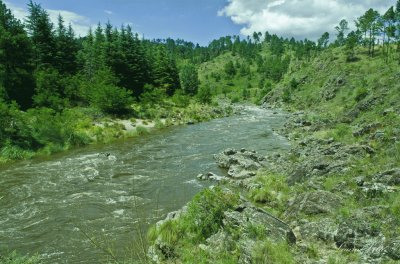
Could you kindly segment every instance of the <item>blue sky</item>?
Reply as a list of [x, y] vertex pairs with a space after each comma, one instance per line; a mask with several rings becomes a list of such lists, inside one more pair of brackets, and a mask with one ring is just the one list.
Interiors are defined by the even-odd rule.
[[[222, 16], [218, 16], [218, 11], [222, 9], [226, 4], [225, 0], [115, 0], [38, 0], [42, 7], [48, 10], [51, 16], [55, 17], [59, 11], [65, 17], [66, 21], [72, 21], [76, 30], [80, 34], [84, 34], [90, 26], [96, 25], [99, 21], [104, 23], [110, 20], [113, 25], [118, 26], [122, 24], [131, 24], [135, 31], [145, 35], [146, 38], [164, 38], [168, 37], [177, 38], [181, 38], [205, 45], [213, 39], [228, 35], [240, 34], [240, 26], [233, 23], [229, 17]], [[18, 18], [21, 18], [24, 14], [26, 7], [27, 0], [5, 0], [6, 4], [12, 9]]]
[[[213, 39], [228, 35], [234, 35], [251, 36], [253, 32], [267, 32], [274, 33], [284, 37], [316, 40], [325, 32], [329, 32], [333, 41], [336, 33], [334, 29], [341, 19], [349, 20], [350, 27], [354, 28], [354, 20], [365, 13], [369, 8], [373, 8], [384, 14], [391, 5], [395, 5], [396, 0], [261, 0], [37, 0], [48, 12], [54, 22], [60, 12], [66, 22], [70, 22], [78, 35], [84, 36], [90, 27], [95, 27], [98, 22], [106, 23], [109, 19], [113, 25], [130, 24], [134, 30], [144, 35], [147, 39], [172, 37], [179, 38], [206, 45]], [[26, 7], [27, 0], [5, 0], [6, 5], [14, 12], [16, 17], [21, 19], [27, 14]]]

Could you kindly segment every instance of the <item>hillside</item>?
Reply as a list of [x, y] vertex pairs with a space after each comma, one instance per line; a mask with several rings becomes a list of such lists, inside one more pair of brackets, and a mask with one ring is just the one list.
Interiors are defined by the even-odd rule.
[[[400, 205], [399, 201], [400, 167], [400, 69], [396, 60], [385, 61], [379, 54], [371, 58], [365, 48], [359, 47], [356, 51], [354, 61], [348, 62], [344, 48], [329, 48], [310, 60], [292, 60], [287, 73], [281, 81], [276, 83], [263, 100], [263, 107], [274, 109], [282, 108], [291, 113], [287, 123], [280, 133], [288, 137], [293, 145], [288, 153], [272, 153], [265, 158], [264, 169], [254, 177], [243, 179], [225, 179], [223, 186], [199, 194], [185, 209], [150, 232], [150, 239], [156, 241], [151, 253], [153, 258], [180, 259], [184, 262], [247, 263], [250, 259], [254, 263], [293, 263], [396, 263], [400, 258]], [[252, 164], [251, 158], [253, 154], [239, 153], [234, 150], [228, 150], [218, 156], [217, 160], [232, 170], [232, 160], [245, 164]], [[221, 65], [235, 59], [228, 53], [201, 67], [221, 74]], [[220, 81], [224, 86], [228, 82], [234, 82], [238, 93], [245, 82], [255, 86], [258, 75], [254, 74], [252, 80], [238, 77]], [[223, 223], [219, 228], [207, 226], [207, 221]], [[232, 186], [240, 186], [241, 199], [232, 190]], [[276, 224], [272, 217], [277, 217], [288, 225]], [[192, 226], [194, 220], [205, 225]], [[156, 252], [161, 247], [164, 253]], [[261, 219], [260, 212], [265, 215]]]

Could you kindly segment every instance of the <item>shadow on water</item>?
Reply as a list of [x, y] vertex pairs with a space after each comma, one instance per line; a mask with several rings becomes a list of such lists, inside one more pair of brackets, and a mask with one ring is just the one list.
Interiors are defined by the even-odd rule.
[[264, 155], [273, 150], [288, 150], [288, 142], [272, 131], [282, 126], [285, 120], [285, 115], [273, 115], [270, 111], [249, 107], [240, 115], [211, 121], [191, 126], [174, 127], [142, 138], [120, 142], [110, 145], [92, 146], [43, 159], [23, 162], [0, 169], [0, 223], [0, 249], [7, 248], [23, 253], [40, 252], [47, 263], [95, 263], [113, 259], [111, 253], [120, 260], [131, 246], [141, 240], [138, 230], [145, 231], [149, 225], [164, 217], [166, 213], [180, 208], [198, 192], [210, 184], [195, 180], [197, 174], [210, 171], [220, 174], [224, 173], [215, 164], [212, 155], [220, 152], [227, 148], [241, 148], [254, 149]]

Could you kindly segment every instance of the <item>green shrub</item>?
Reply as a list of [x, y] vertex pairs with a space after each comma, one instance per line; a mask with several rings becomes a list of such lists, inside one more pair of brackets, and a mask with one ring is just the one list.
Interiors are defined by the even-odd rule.
[[130, 106], [133, 102], [132, 96], [131, 92], [130, 92], [123, 88], [118, 87], [113, 85], [99, 84], [92, 92], [90, 96], [90, 101], [91, 105], [95, 106], [107, 113], [114, 114], [124, 114], [128, 112]]
[[368, 96], [368, 89], [365, 87], [360, 87], [356, 89], [355, 94], [355, 100], [358, 102], [362, 100]]
[[189, 203], [187, 212], [183, 218], [184, 228], [193, 235], [193, 241], [203, 241], [213, 234], [217, 232], [220, 227], [221, 228], [224, 212], [235, 207], [239, 200], [238, 195], [231, 192], [225, 192], [221, 187], [216, 187], [212, 189], [207, 189], [195, 196], [193, 200]]
[[199, 101], [204, 104], [210, 104], [212, 101], [212, 96], [211, 89], [209, 85], [203, 85], [205, 86], [201, 86], [197, 95]]

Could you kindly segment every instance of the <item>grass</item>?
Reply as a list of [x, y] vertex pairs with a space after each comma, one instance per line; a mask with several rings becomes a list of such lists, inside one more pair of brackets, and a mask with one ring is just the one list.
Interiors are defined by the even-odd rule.
[[259, 188], [252, 190], [248, 194], [251, 200], [257, 203], [264, 204], [277, 213], [282, 211], [289, 197], [290, 189], [286, 181], [286, 177], [282, 175], [277, 174], [268, 172], [261, 172], [253, 181], [261, 186]]
[[12, 252], [5, 255], [0, 255], [0, 264], [38, 264], [42, 263], [40, 257], [38, 256], [29, 257], [27, 256], [19, 256], [15, 251]]
[[252, 255], [252, 259], [253, 263], [260, 264], [268, 263], [279, 264], [295, 264], [296, 262], [293, 255], [290, 250], [290, 249], [286, 242], [276, 243], [268, 240], [262, 243], [257, 243]]

